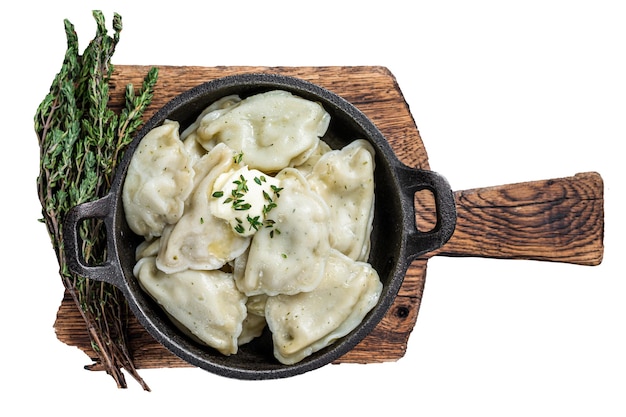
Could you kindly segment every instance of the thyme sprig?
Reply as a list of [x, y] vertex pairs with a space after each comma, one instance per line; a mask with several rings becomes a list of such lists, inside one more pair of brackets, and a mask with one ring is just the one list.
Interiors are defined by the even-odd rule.
[[[113, 19], [113, 36], [108, 36], [104, 16], [100, 10], [92, 12], [97, 26], [96, 35], [80, 55], [78, 37], [72, 23], [64, 20], [67, 47], [61, 68], [53, 80], [50, 90], [36, 110], [34, 125], [40, 148], [40, 172], [36, 182], [43, 216], [59, 265], [59, 272], [66, 291], [77, 305], [98, 358], [88, 369], [102, 369], [112, 376], [120, 388], [127, 387], [122, 369], [130, 373], [146, 391], [150, 389], [137, 372], [127, 347], [126, 332], [128, 305], [119, 290], [110, 284], [93, 281], [70, 272], [65, 258], [63, 240], [63, 220], [67, 212], [76, 205], [102, 197], [109, 191], [113, 175], [126, 147], [141, 124], [144, 111], [151, 101], [158, 74], [157, 68], [151, 68], [144, 79], [140, 91], [136, 92], [130, 83], [125, 89], [125, 107], [117, 115], [109, 106], [109, 83], [113, 70], [111, 58], [119, 41], [122, 24], [121, 16], [115, 13]], [[88, 264], [101, 264], [106, 258], [106, 237], [101, 221], [91, 220], [80, 224], [83, 256]]]

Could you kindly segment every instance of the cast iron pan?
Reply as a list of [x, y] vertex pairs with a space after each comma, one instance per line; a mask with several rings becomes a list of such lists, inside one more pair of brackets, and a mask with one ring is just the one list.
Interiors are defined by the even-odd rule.
[[[216, 79], [202, 84], [174, 98], [149, 119], [130, 145], [115, 175], [110, 193], [102, 199], [77, 206], [70, 210], [65, 221], [65, 247], [69, 266], [73, 272], [87, 278], [112, 284], [122, 291], [138, 320], [154, 338], [175, 354], [192, 365], [226, 377], [251, 380], [283, 378], [298, 375], [330, 363], [349, 351], [379, 323], [392, 303], [400, 287], [410, 263], [419, 256], [439, 248], [449, 239], [455, 229], [456, 213], [453, 193], [445, 178], [435, 172], [414, 169], [406, 166], [399, 161], [386, 140], [373, 123], [353, 105], [330, 91], [300, 79], [272, 74], [243, 74]], [[361, 138], [369, 140], [375, 148], [375, 214], [370, 257], [369, 261], [377, 271], [383, 283], [383, 291], [379, 302], [355, 330], [330, 346], [293, 365], [281, 365], [273, 356], [271, 334], [267, 332], [259, 338], [241, 347], [238, 353], [227, 357], [190, 339], [174, 326], [155, 302], [142, 291], [132, 273], [136, 245], [142, 240], [130, 230], [125, 219], [121, 195], [125, 176], [132, 156], [139, 142], [147, 132], [167, 119], [179, 121], [182, 130], [194, 121], [199, 113], [212, 102], [230, 94], [237, 94], [243, 97], [275, 89], [283, 89], [310, 100], [320, 102], [331, 115], [331, 123], [324, 139], [332, 148], [341, 148], [353, 140]], [[83, 220], [101, 218], [107, 230], [107, 260], [101, 265], [87, 265], [82, 256], [77, 229]], [[427, 232], [418, 231], [415, 218], [414, 195], [419, 190], [431, 190], [436, 203], [437, 217], [436, 227]]]

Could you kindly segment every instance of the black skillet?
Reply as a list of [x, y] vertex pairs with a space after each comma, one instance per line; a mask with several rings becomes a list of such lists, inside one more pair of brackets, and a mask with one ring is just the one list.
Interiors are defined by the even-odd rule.
[[[456, 210], [452, 191], [445, 178], [434, 172], [407, 167], [399, 161], [385, 138], [372, 122], [353, 105], [330, 91], [300, 79], [274, 74], [242, 74], [216, 79], [202, 84], [174, 98], [149, 119], [130, 145], [115, 175], [110, 193], [102, 199], [74, 207], [68, 214], [64, 224], [66, 253], [71, 271], [88, 278], [113, 284], [122, 291], [138, 320], [153, 337], [172, 352], [190, 364], [222, 376], [249, 380], [272, 379], [295, 376], [331, 363], [349, 351], [379, 323], [396, 297], [410, 263], [419, 256], [439, 248], [452, 236], [456, 221]], [[273, 356], [270, 332], [241, 347], [238, 353], [227, 357], [188, 338], [169, 320], [158, 305], [142, 291], [132, 272], [135, 261], [135, 249], [141, 239], [130, 230], [125, 219], [121, 195], [124, 180], [130, 160], [139, 142], [147, 132], [167, 119], [178, 121], [183, 129], [194, 121], [199, 113], [211, 103], [227, 95], [237, 94], [243, 97], [275, 89], [287, 90], [301, 97], [321, 103], [331, 117], [331, 123], [324, 139], [332, 148], [341, 148], [355, 139], [362, 138], [369, 140], [376, 150], [375, 186], [376, 200], [370, 257], [369, 261], [377, 271], [383, 283], [383, 291], [378, 303], [356, 329], [330, 346], [293, 365], [281, 365]], [[107, 259], [104, 264], [95, 266], [87, 265], [82, 257], [77, 229], [84, 219], [101, 218], [107, 228]], [[437, 225], [428, 232], [418, 231], [415, 219], [414, 194], [421, 190], [430, 190], [436, 202]]]

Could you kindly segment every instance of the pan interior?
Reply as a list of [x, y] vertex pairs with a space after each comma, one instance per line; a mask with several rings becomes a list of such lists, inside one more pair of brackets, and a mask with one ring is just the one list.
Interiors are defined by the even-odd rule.
[[160, 125], [166, 118], [180, 122], [181, 131], [195, 121], [198, 114], [214, 101], [231, 94], [237, 94], [242, 98], [262, 92], [278, 89], [286, 90], [307, 99], [319, 102], [331, 116], [331, 122], [326, 135], [322, 138], [331, 148], [338, 149], [357, 139], [368, 139], [376, 150], [375, 187], [375, 210], [369, 262], [377, 271], [383, 284], [383, 291], [379, 303], [353, 332], [328, 347], [317, 352], [294, 365], [282, 365], [273, 357], [271, 335], [267, 330], [262, 336], [241, 347], [236, 355], [225, 356], [210, 348], [191, 340], [172, 324], [158, 305], [142, 291], [132, 273], [134, 262], [134, 251], [141, 239], [131, 232], [124, 218], [121, 195], [122, 185], [118, 187], [116, 228], [118, 232], [116, 243], [120, 263], [128, 289], [129, 302], [139, 320], [154, 337], [173, 352], [191, 364], [222, 375], [242, 379], [265, 379], [292, 376], [317, 368], [331, 362], [346, 353], [373, 329], [383, 316], [396, 295], [406, 268], [402, 261], [403, 239], [402, 225], [403, 214], [399, 188], [393, 169], [397, 161], [387, 142], [371, 122], [350, 104], [328, 91], [297, 79], [264, 75], [250, 75], [217, 80], [202, 85], [176, 98], [162, 109], [148, 122], [131, 145], [131, 152], [150, 128]]

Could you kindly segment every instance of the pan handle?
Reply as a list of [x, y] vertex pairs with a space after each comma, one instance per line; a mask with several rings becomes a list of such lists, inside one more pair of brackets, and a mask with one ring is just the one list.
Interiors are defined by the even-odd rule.
[[[456, 208], [454, 194], [446, 178], [436, 172], [401, 166], [396, 170], [403, 195], [403, 202], [406, 206], [403, 211], [408, 218], [405, 219], [407, 238], [407, 259], [413, 260], [424, 254], [440, 248], [449, 240], [455, 230], [456, 222]], [[436, 222], [432, 230], [424, 231], [418, 230], [415, 213], [415, 193], [426, 189], [431, 192], [434, 198], [436, 214]]]
[[[113, 231], [109, 224], [110, 215], [114, 209], [113, 205], [114, 200], [110, 194], [101, 199], [77, 205], [68, 211], [63, 226], [64, 238], [63, 236], [65, 254], [68, 266], [71, 272], [80, 276], [94, 280], [106, 282], [121, 288], [121, 269], [117, 263], [113, 261], [113, 254], [115, 250], [111, 236]], [[106, 228], [107, 236], [107, 258], [103, 264], [92, 266], [86, 263], [82, 253], [79, 230], [82, 221], [96, 218], [103, 219]]]

